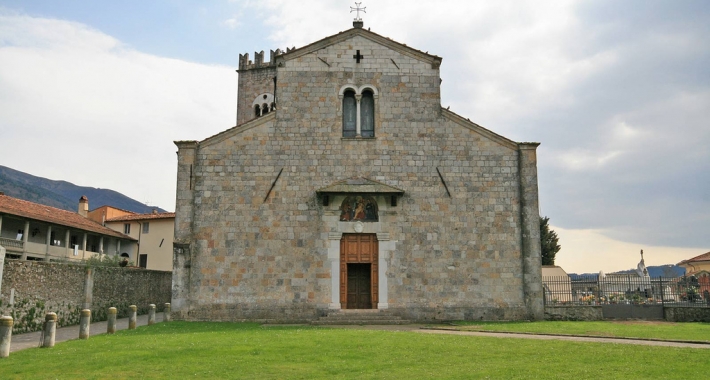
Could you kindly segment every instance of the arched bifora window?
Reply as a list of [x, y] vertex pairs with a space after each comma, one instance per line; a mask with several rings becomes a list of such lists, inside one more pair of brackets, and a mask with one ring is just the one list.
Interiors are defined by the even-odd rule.
[[342, 87], [339, 95], [342, 100], [342, 119], [343, 137], [356, 137], [371, 138], [375, 137], [375, 101], [378, 95], [376, 89], [368, 85], [357, 88], [351, 85], [347, 85]]
[[349, 90], [344, 93], [343, 100], [343, 137], [355, 137], [357, 130], [356, 126], [357, 122], [357, 108], [356, 104], [355, 91]]

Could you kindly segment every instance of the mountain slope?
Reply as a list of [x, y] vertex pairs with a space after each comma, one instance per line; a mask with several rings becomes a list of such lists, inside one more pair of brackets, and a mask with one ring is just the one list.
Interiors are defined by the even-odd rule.
[[150, 213], [154, 207], [161, 212], [166, 212], [163, 209], [146, 205], [113, 190], [79, 186], [65, 181], [57, 181], [35, 176], [0, 165], [0, 191], [9, 196], [70, 211], [77, 212], [79, 198], [83, 195], [89, 199], [89, 204], [91, 209], [107, 205], [138, 213]]

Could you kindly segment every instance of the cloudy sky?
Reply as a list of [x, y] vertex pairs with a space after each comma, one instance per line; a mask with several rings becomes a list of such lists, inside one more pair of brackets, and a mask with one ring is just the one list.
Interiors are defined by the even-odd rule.
[[[607, 272], [635, 267], [643, 248], [647, 265], [671, 264], [710, 250], [710, 2], [678, 0], [594, 1], [447, 0], [408, 2], [363, 0], [365, 28], [442, 58], [442, 104], [489, 129], [517, 141], [541, 141], [538, 152], [541, 214], [549, 216], [563, 246], [556, 262], [570, 272]], [[0, 0], [0, 164], [38, 176], [119, 191], [132, 198], [174, 210], [176, 163], [174, 140], [200, 140], [235, 125], [237, 65], [239, 53], [301, 46], [352, 27], [351, 1], [333, 0], [253, 0], [160, 1]]]

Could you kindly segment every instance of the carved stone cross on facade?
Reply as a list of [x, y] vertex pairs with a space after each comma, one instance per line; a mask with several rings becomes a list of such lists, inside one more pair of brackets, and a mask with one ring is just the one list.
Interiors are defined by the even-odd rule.
[[352, 13], [352, 11], [356, 11], [356, 16], [355, 21], [361, 21], [361, 19], [359, 15], [359, 11], [363, 11], [363, 13], [366, 13], [366, 7], [364, 7], [360, 8], [360, 4], [363, 2], [355, 2], [356, 6], [357, 7], [350, 7], [351, 9], [350, 13]]
[[360, 54], [360, 50], [357, 50], [356, 53], [357, 54], [352, 57], [356, 59], [356, 63], [360, 63], [360, 60], [365, 58], [364, 56]]

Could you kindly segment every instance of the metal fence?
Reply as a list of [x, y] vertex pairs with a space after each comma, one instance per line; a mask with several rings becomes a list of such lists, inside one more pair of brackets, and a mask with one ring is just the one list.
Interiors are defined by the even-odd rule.
[[612, 275], [602, 276], [579, 276], [543, 277], [544, 301], [546, 306], [630, 304], [643, 305], [657, 305], [699, 307], [710, 307], [710, 277], [697, 278], [693, 276], [672, 278], [658, 277], [641, 277], [634, 275]]

